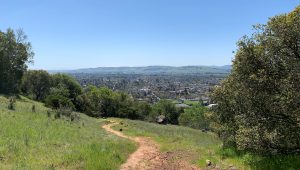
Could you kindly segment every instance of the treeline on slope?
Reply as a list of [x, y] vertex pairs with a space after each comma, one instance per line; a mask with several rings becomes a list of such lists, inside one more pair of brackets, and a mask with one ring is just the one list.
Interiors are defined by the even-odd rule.
[[218, 104], [211, 116], [214, 123], [214, 128], [224, 142], [224, 146], [232, 146], [240, 150], [266, 154], [285, 153], [291, 153], [300, 152], [300, 66], [300, 5], [292, 12], [270, 18], [266, 25], [260, 25], [256, 26], [256, 32], [250, 37], [244, 36], [238, 43], [238, 49], [233, 64], [233, 70], [227, 79], [222, 82], [221, 86], [216, 88], [212, 97]]

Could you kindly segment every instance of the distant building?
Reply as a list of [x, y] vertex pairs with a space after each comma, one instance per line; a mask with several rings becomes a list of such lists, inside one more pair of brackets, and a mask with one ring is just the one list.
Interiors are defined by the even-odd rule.
[[175, 104], [175, 107], [178, 108], [189, 108], [190, 106], [186, 104], [182, 103], [180, 104]]
[[218, 105], [216, 104], [208, 104], [210, 105], [206, 106], [207, 108], [211, 109], [215, 107], [216, 106]]
[[202, 106], [209, 106], [209, 102], [207, 101], [202, 101]]

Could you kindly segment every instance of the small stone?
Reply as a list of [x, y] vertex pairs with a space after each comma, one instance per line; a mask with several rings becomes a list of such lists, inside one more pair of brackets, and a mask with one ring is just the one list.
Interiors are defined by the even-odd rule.
[[211, 166], [212, 164], [213, 163], [209, 160], [206, 160], [206, 164], [207, 166]]
[[228, 169], [233, 170], [237, 170], [239, 169], [234, 166], [233, 166]]

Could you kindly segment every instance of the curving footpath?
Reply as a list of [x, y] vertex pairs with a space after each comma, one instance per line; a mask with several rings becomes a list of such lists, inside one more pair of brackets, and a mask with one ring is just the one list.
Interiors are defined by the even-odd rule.
[[102, 126], [105, 130], [118, 136], [124, 138], [126, 138], [135, 142], [138, 143], [139, 146], [137, 150], [129, 156], [128, 160], [123, 164], [122, 165], [120, 169], [123, 170], [178, 170], [197, 170], [200, 169], [192, 165], [190, 165], [185, 161], [170, 162], [170, 160], [168, 156], [168, 153], [160, 153], [158, 145], [154, 141], [149, 138], [145, 137], [130, 137], [126, 135], [119, 131], [114, 130], [110, 127], [119, 124], [115, 122], [113, 123], [107, 124]]

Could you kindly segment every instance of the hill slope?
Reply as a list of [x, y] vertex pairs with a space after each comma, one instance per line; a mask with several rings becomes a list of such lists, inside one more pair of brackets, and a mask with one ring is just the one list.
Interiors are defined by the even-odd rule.
[[55, 73], [59, 72], [70, 73], [79, 73], [100, 74], [144, 74], [148, 75], [155, 74], [229, 74], [231, 67], [232, 66], [184, 66], [180, 67], [164, 66], [158, 66], [136, 67], [104, 67], [92, 68], [88, 68], [73, 70], [55, 70], [49, 72]]
[[[90, 169], [119, 169], [122, 164], [126, 162], [130, 154], [136, 150], [137, 145], [128, 139], [121, 138], [107, 132], [101, 128], [108, 120], [91, 118], [79, 113], [80, 120], [72, 122], [66, 118], [55, 119], [53, 115], [47, 117], [47, 110], [42, 103], [35, 102], [23, 97], [17, 100], [16, 106], [16, 110], [7, 110], [8, 99], [0, 95], [0, 169]], [[160, 150], [167, 160], [168, 166], [179, 160], [185, 160], [192, 164], [205, 168], [205, 162], [207, 158], [222, 168], [229, 169], [234, 166], [240, 169], [298, 169], [300, 159], [299, 155], [288, 155], [268, 156], [264, 157], [235, 152], [231, 150], [220, 150], [221, 141], [213, 133], [206, 133], [193, 129], [179, 126], [169, 125], [160, 125], [152, 123], [122, 119], [112, 119], [121, 123], [113, 128], [117, 130], [122, 129], [125, 134], [131, 136], [140, 136], [149, 137], [158, 143]], [[32, 107], [33, 103], [36, 107], [36, 112], [32, 112]]]
[[[22, 97], [16, 102], [16, 110], [7, 110], [8, 99], [0, 95], [0, 165], [1, 169], [118, 169], [121, 164], [125, 162], [129, 154], [135, 150], [136, 145], [128, 140], [117, 137], [108, 133], [101, 128], [101, 125], [105, 123], [105, 120], [90, 118], [84, 115], [80, 114], [80, 120], [77, 122], [71, 122], [64, 119], [56, 119], [52, 116], [48, 118], [47, 113], [47, 109], [41, 104]], [[36, 105], [36, 112], [32, 112], [32, 104]]]

